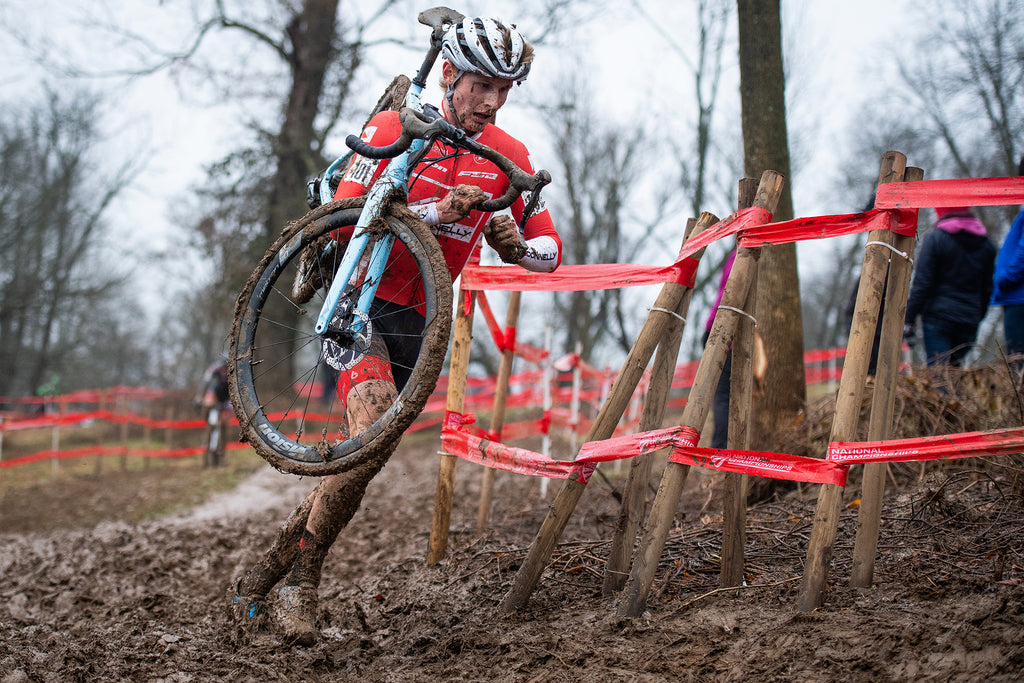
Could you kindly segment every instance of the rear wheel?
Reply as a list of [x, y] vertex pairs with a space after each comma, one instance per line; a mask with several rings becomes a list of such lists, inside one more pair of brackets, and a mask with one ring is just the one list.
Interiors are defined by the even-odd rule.
[[[404, 206], [392, 205], [384, 222], [397, 240], [385, 272], [390, 279], [396, 277], [390, 266], [395, 254], [406, 250], [419, 271], [392, 289], [403, 292], [404, 304], [372, 309], [368, 327], [372, 339], [375, 329], [388, 328], [388, 320], [374, 320], [375, 315], [393, 315], [414, 309], [423, 316], [423, 328], [412, 335], [420, 340], [419, 348], [401, 368], [392, 363], [396, 377], [408, 375], [408, 379], [387, 406], [377, 406], [377, 418], [350, 433], [345, 409], [335, 390], [335, 376], [325, 359], [337, 365], [338, 351], [357, 356], [369, 346], [365, 338], [348, 344], [334, 335], [329, 343], [313, 330], [326, 290], [320, 283], [329, 282], [345, 249], [343, 242], [319, 247], [311, 262], [307, 246], [331, 242], [326, 236], [337, 230], [355, 225], [364, 201], [362, 197], [323, 205], [287, 227], [253, 272], [236, 302], [229, 365], [231, 396], [244, 439], [275, 468], [296, 474], [321, 476], [349, 470], [391, 446], [418, 416], [434, 388], [444, 360], [451, 323], [452, 285], [443, 255], [429, 228]], [[318, 285], [308, 302], [297, 303], [295, 293], [313, 273]], [[302, 272], [295, 287], [301, 260]]]

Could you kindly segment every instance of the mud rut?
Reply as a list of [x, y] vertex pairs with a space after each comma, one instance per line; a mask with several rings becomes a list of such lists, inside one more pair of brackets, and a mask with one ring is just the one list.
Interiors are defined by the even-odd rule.
[[[1024, 669], [1024, 588], [1021, 585], [1021, 529], [1004, 500], [955, 498], [927, 487], [892, 498], [876, 576], [881, 585], [863, 592], [847, 588], [842, 558], [853, 532], [853, 517], [843, 518], [833, 584], [824, 609], [807, 615], [794, 610], [797, 584], [814, 506], [809, 496], [794, 497], [752, 510], [748, 533], [748, 589], [716, 592], [721, 518], [710, 501], [713, 477], [692, 476], [649, 603], [649, 612], [637, 620], [617, 620], [611, 605], [600, 597], [601, 569], [617, 507], [607, 487], [595, 479], [570, 523], [551, 565], [527, 609], [513, 617], [500, 617], [497, 608], [546, 510], [535, 480], [498, 473], [494, 530], [480, 538], [473, 530], [479, 475], [472, 467], [459, 463], [449, 558], [439, 567], [425, 567], [437, 458], [437, 435], [405, 443], [370, 486], [363, 507], [333, 548], [321, 590], [322, 640], [313, 648], [284, 647], [272, 633], [242, 639], [227, 618], [225, 590], [230, 579], [271, 541], [273, 529], [316, 482], [263, 469], [229, 495], [220, 496], [186, 515], [135, 525], [106, 522], [90, 530], [0, 535], [0, 681], [163, 680], [1019, 680]], [[954, 553], [974, 552], [958, 506], [987, 511], [985, 532], [996, 543], [1008, 543], [999, 584], [992, 574], [992, 559], [961, 560]], [[886, 532], [914, 542], [886, 543]]]

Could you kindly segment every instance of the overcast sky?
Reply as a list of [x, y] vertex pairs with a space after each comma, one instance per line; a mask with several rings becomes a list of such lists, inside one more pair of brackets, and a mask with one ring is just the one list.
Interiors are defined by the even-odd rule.
[[[789, 132], [806, 152], [801, 173], [793, 180], [795, 209], [798, 216], [849, 212], [857, 207], [829, 205], [828, 177], [836, 161], [837, 141], [850, 122], [851, 111], [864, 98], [860, 87], [871, 74], [885, 45], [906, 30], [905, 0], [847, 2], [783, 0], [785, 50], [800, 83], [791, 83]], [[232, 102], [211, 102], [201, 91], [186, 96], [164, 75], [155, 75], [121, 87], [107, 127], [111, 150], [129, 155], [142, 148], [151, 152], [145, 170], [120, 201], [114, 228], [134, 241], [137, 251], [167, 244], [174, 230], [172, 206], [202, 179], [202, 167], [233, 147], [239, 123], [224, 119], [240, 114]], [[540, 50], [534, 74], [520, 96], [528, 99], [543, 91], [546, 73], [573, 52], [580, 54], [580, 65], [591, 74], [599, 103], [610, 115], [626, 120], [642, 111], [662, 116], [692, 100], [686, 64], [669, 43], [686, 45], [686, 33], [666, 35], [650, 23], [653, 17], [660, 26], [684, 27], [692, 10], [690, 1], [644, 1], [645, 18], [624, 1], [577, 29], [564, 47]], [[80, 23], [82, 17], [98, 10], [112, 21], [127, 22], [159, 41], [189, 30], [188, 16], [168, 13], [173, 4], [149, 0], [5, 0], [0, 6], [0, 24], [19, 26], [36, 41], [36, 49], [50, 48], [82, 62], [84, 66], [131, 67], [134, 58], [96, 42], [96, 33]], [[0, 83], [6, 99], [38, 90], [43, 75], [20, 45], [0, 39]], [[487, 14], [515, 21], [521, 2], [489, 1], [452, 3], [465, 14]], [[405, 63], [366, 74], [373, 101], [390, 71], [412, 72], [418, 64], [418, 56], [395, 52]], [[422, 6], [407, 2], [386, 26], [414, 35], [420, 30], [413, 17]], [[727, 54], [724, 87], [735, 88], [739, 80], [735, 54]], [[513, 131], [526, 114], [509, 105], [506, 126]], [[712, 211], [726, 216], [730, 207], [709, 207]], [[47, 81], [60, 87], [62, 82], [50, 74]], [[531, 143], [536, 158], [544, 146]], [[246, 55], [227, 55], [227, 59], [245, 59]]]

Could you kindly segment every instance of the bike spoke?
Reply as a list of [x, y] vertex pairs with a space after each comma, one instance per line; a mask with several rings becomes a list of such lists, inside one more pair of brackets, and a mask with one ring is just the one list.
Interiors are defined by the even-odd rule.
[[263, 347], [268, 347], [283, 343], [288, 343], [294, 339], [307, 338], [315, 338], [315, 335], [310, 332], [274, 319], [263, 318], [261, 322], [269, 326], [273, 326], [276, 328], [294, 333], [297, 337], [293, 337], [274, 342], [271, 344], [264, 344]]

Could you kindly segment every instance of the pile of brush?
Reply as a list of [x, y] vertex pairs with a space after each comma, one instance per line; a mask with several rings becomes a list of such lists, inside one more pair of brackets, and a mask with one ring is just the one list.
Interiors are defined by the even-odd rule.
[[[1024, 392], [1018, 367], [1006, 362], [996, 362], [965, 369], [948, 366], [929, 368], [916, 366], [898, 376], [896, 382], [892, 439], [994, 430], [1024, 425]], [[810, 403], [794, 422], [777, 433], [771, 449], [809, 457], [823, 457], [829, 443], [835, 408], [835, 395], [829, 395]], [[1024, 458], [1020, 454], [996, 457], [926, 463], [890, 463], [891, 483], [905, 483], [911, 479], [919, 481], [927, 468], [956, 469], [984, 469], [1001, 478], [1010, 481], [1018, 495], [1024, 496]], [[875, 382], [869, 377], [863, 395], [857, 440], [868, 440], [867, 431]], [[851, 483], [856, 483], [860, 468], [854, 467], [851, 471]]]

